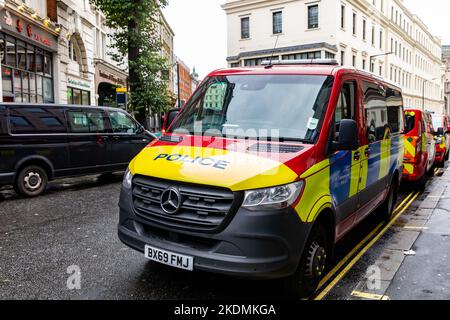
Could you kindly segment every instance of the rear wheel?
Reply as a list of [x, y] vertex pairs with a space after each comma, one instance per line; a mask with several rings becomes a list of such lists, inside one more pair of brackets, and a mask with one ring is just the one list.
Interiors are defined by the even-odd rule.
[[306, 244], [300, 263], [295, 274], [285, 279], [284, 280], [284, 286], [286, 291], [290, 294], [302, 298], [311, 296], [316, 290], [321, 280], [324, 276], [329, 263], [330, 251], [327, 244], [327, 237], [325, 229], [321, 225], [317, 225], [313, 229]]
[[396, 181], [395, 178], [391, 185], [388, 192], [388, 195], [382, 205], [379, 207], [378, 211], [381, 218], [387, 221], [390, 221], [393, 217], [398, 197], [398, 186]]
[[446, 161], [449, 161], [450, 151], [448, 153], [447, 151], [447, 155], [446, 153], [444, 160]]
[[36, 166], [29, 166], [21, 170], [18, 175], [14, 187], [15, 191], [21, 195], [27, 197], [35, 197], [41, 194], [46, 190], [48, 183], [48, 176], [46, 172], [42, 167]]

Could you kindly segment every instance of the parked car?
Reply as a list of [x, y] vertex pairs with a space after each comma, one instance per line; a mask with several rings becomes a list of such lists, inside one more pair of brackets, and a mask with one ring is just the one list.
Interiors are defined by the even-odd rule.
[[126, 169], [130, 160], [155, 138], [148, 132], [125, 111], [114, 108], [53, 105], [0, 104], [0, 186], [13, 185], [16, 191], [24, 196], [31, 197], [41, 195], [46, 189], [48, 181], [57, 178], [90, 174], [107, 173]]
[[449, 160], [450, 142], [450, 135], [448, 118], [446, 116], [442, 115], [433, 114], [432, 117], [433, 121], [433, 125], [436, 131], [436, 164], [439, 167], [444, 167], [445, 162]]
[[339, 67], [331, 61], [279, 61], [265, 66], [219, 70], [210, 74], [189, 100], [161, 138], [155, 141], [132, 160], [123, 182], [120, 200], [119, 238], [127, 245], [143, 253], [149, 259], [186, 270], [201, 270], [241, 277], [283, 279], [288, 291], [304, 296], [311, 294], [324, 276], [332, 258], [334, 245], [369, 215], [376, 211], [388, 220], [392, 217], [398, 196], [398, 189], [403, 170], [404, 145], [403, 141], [404, 121], [401, 89], [370, 73], [353, 68]]
[[434, 135], [435, 133], [433, 126], [431, 115], [429, 112], [422, 111], [418, 109], [405, 109], [405, 138], [404, 136], [405, 149], [403, 179], [406, 181], [416, 183], [420, 188], [424, 188], [428, 175], [432, 172], [434, 168], [436, 152], [436, 147]]

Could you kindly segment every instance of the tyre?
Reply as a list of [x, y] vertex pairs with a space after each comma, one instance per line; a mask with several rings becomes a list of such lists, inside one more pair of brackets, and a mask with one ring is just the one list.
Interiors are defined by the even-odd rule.
[[15, 191], [19, 194], [26, 197], [35, 197], [42, 194], [46, 190], [48, 183], [48, 176], [46, 171], [42, 167], [38, 166], [29, 166], [22, 169], [19, 173], [16, 180], [14, 187]]
[[449, 161], [450, 152], [446, 152], [448, 153], [445, 155], [444, 161]]
[[284, 279], [284, 287], [287, 293], [296, 297], [301, 298], [310, 297], [316, 290], [322, 278], [324, 277], [329, 264], [330, 250], [327, 244], [327, 235], [325, 230], [321, 225], [317, 225], [312, 230], [305, 247], [298, 267], [294, 275]]
[[421, 191], [425, 190], [426, 185], [428, 178], [428, 177], [432, 177], [433, 174], [434, 176], [434, 165], [431, 170], [423, 175], [423, 176], [420, 180], [416, 182], [416, 189], [420, 190]]
[[388, 195], [383, 203], [378, 209], [379, 216], [384, 220], [386, 221], [390, 221], [393, 217], [398, 198], [398, 186], [396, 182], [396, 180], [394, 180], [389, 189], [388, 194]]

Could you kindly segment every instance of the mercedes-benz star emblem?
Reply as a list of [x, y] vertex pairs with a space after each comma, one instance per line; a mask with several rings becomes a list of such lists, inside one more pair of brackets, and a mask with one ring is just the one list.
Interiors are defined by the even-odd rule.
[[177, 213], [179, 210], [181, 206], [181, 196], [177, 188], [171, 188], [164, 191], [161, 196], [161, 207], [165, 213], [172, 215]]

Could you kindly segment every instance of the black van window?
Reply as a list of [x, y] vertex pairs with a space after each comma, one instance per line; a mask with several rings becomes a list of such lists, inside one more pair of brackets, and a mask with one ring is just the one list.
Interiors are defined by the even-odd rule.
[[59, 108], [36, 107], [23, 108], [19, 107], [11, 107], [9, 110], [9, 126], [12, 134], [48, 134], [65, 133], [67, 132], [65, 124], [65, 120], [63, 112]]
[[402, 127], [404, 122], [403, 119], [403, 101], [401, 92], [397, 90], [391, 89], [387, 89], [386, 94], [387, 111], [388, 117], [388, 123], [392, 133], [398, 133], [404, 129]]
[[101, 111], [95, 111], [92, 110], [88, 111], [68, 111], [67, 114], [70, 128], [71, 132], [76, 133], [102, 133], [106, 132], [105, 121], [105, 114]]
[[388, 114], [385, 93], [384, 89], [376, 84], [363, 81], [364, 103], [367, 131], [367, 139], [369, 144], [388, 138], [392, 132], [388, 122]]
[[125, 133], [132, 134], [137, 132], [138, 127], [136, 123], [129, 117], [124, 113], [122, 112], [116, 111], [112, 111], [114, 112], [109, 112], [109, 115], [112, 127], [114, 133]]

